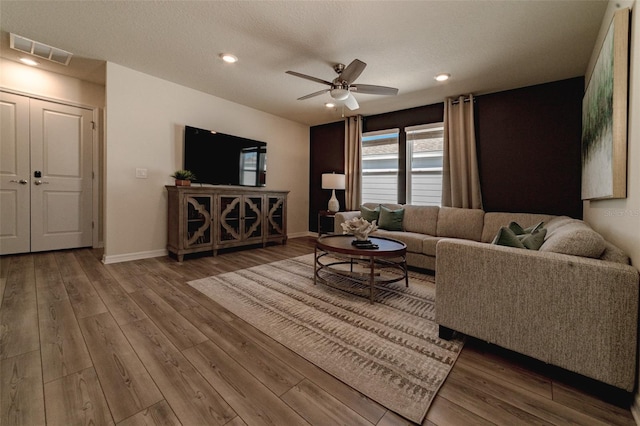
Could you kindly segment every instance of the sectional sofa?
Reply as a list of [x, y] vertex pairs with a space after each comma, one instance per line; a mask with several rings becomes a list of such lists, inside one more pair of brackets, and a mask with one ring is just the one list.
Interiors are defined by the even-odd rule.
[[[564, 216], [522, 213], [486, 212], [482, 210], [427, 206], [385, 204], [390, 210], [403, 210], [402, 230], [378, 230], [374, 234], [403, 241], [407, 246], [407, 263], [411, 266], [436, 271], [436, 322], [440, 325], [441, 337], [448, 338], [454, 330], [481, 339], [628, 391], [634, 390], [636, 376], [636, 367], [639, 277], [638, 270], [629, 264], [629, 257], [582, 221]], [[537, 251], [491, 244], [501, 227], [507, 227], [512, 221], [526, 228], [543, 221], [547, 233], [542, 245]], [[362, 213], [355, 211], [336, 213], [335, 232], [342, 233], [341, 223]], [[364, 204], [371, 210], [376, 204]]]

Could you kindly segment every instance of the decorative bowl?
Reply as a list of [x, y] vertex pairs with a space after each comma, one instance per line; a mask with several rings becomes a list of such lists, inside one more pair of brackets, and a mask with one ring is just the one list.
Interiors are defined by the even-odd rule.
[[370, 222], [360, 217], [356, 217], [349, 220], [341, 224], [341, 226], [343, 229], [343, 234], [350, 234], [354, 236], [357, 241], [367, 241], [370, 233], [378, 229], [377, 225], [375, 220]]

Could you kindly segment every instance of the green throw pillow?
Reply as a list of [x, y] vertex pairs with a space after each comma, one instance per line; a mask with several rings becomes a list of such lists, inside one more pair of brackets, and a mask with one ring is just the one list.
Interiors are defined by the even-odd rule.
[[509, 229], [515, 233], [516, 235], [529, 234], [533, 233], [537, 231], [543, 227], [544, 222], [540, 222], [537, 224], [533, 226], [526, 228], [522, 228], [519, 224], [515, 222], [511, 222], [509, 225]]
[[363, 205], [360, 206], [361, 217], [369, 222], [373, 222], [375, 220], [377, 221], [379, 218], [380, 210], [380, 206], [378, 205], [375, 209], [371, 209]]
[[525, 248], [525, 246], [520, 240], [516, 234], [508, 227], [501, 227], [493, 241], [492, 244], [512, 247], [521, 248]]
[[403, 231], [402, 225], [404, 214], [404, 209], [402, 208], [396, 210], [392, 210], [380, 204], [380, 212], [378, 224], [379, 228], [392, 231]]
[[537, 250], [541, 247], [544, 242], [545, 237], [548, 229], [543, 228], [535, 231], [536, 232], [522, 234], [516, 236], [523, 244], [527, 249], [533, 250]]
[[522, 228], [517, 222], [511, 222], [508, 227], [502, 227], [494, 239], [493, 244], [522, 248], [533, 250], [538, 250], [544, 242], [547, 231], [543, 226], [543, 222], [527, 228]]

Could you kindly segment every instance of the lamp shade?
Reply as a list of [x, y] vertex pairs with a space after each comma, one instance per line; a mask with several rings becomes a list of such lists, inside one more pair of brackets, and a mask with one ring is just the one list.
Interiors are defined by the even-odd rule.
[[325, 173], [327, 174], [322, 174], [322, 189], [336, 189], [345, 190], [345, 174]]

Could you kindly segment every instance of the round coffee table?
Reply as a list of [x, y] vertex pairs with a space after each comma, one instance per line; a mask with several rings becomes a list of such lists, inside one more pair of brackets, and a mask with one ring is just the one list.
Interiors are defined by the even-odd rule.
[[[378, 248], [361, 248], [351, 245], [355, 238], [351, 235], [328, 235], [317, 238], [314, 254], [315, 258], [314, 265], [314, 286], [318, 280], [328, 286], [351, 292], [355, 292], [352, 286], [348, 288], [339, 284], [345, 278], [358, 284], [368, 284], [370, 304], [375, 302], [375, 285], [387, 284], [404, 280], [408, 288], [408, 278], [406, 260], [406, 245], [402, 242], [388, 238], [380, 237], [370, 237], [369, 240]], [[356, 263], [361, 263], [368, 267], [368, 272], [354, 272], [353, 267]], [[390, 270], [390, 276], [384, 276], [379, 272], [383, 270]], [[336, 256], [327, 261], [323, 263], [322, 259], [330, 255]], [[338, 267], [341, 265], [349, 265], [348, 270]]]

